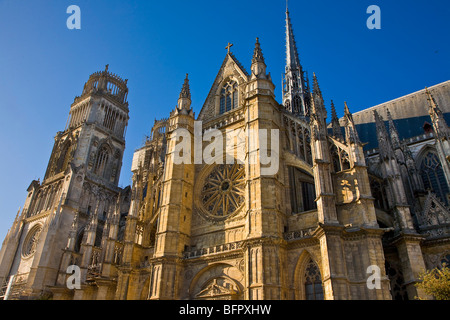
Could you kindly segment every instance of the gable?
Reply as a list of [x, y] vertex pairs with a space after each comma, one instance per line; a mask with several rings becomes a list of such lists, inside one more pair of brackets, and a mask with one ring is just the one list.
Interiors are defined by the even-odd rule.
[[448, 209], [444, 205], [437, 197], [435, 194], [429, 191], [429, 193], [425, 202], [424, 209], [420, 216], [420, 222], [422, 226], [439, 226], [445, 224], [450, 224], [450, 213]]
[[216, 109], [217, 107], [216, 96], [224, 83], [230, 79], [236, 80], [240, 88], [240, 92], [243, 92], [246, 84], [249, 78], [249, 74], [247, 72], [244, 68], [231, 52], [226, 54], [226, 56], [222, 64], [200, 112], [197, 120], [206, 122], [214, 118], [217, 114]]

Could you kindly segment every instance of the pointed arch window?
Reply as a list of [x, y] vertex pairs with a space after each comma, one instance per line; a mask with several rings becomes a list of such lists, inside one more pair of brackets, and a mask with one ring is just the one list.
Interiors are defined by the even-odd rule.
[[300, 113], [302, 110], [301, 105], [301, 101], [300, 97], [296, 96], [293, 99], [293, 111], [291, 112], [296, 113]]
[[316, 209], [317, 206], [315, 201], [316, 197], [314, 181], [313, 177], [296, 167], [290, 166], [288, 167], [290, 186], [290, 191], [291, 209], [293, 214], [295, 214]]
[[449, 204], [446, 196], [449, 192], [449, 187], [447, 183], [441, 163], [436, 153], [430, 151], [426, 153], [421, 162], [420, 170], [425, 189], [429, 189], [433, 191], [440, 199], [443, 202], [447, 205]]
[[237, 82], [230, 80], [222, 87], [220, 94], [220, 104], [219, 113], [222, 114], [238, 107], [239, 94]]
[[65, 171], [71, 159], [72, 147], [72, 146], [69, 140], [67, 140], [61, 148], [60, 155], [56, 165], [56, 169], [54, 173], [56, 174]]
[[101, 223], [100, 222], [97, 226], [95, 239], [94, 246], [97, 247], [101, 247], [102, 238], [104, 229], [104, 225]]
[[306, 267], [305, 274], [305, 290], [306, 300], [324, 300], [323, 286], [320, 271], [316, 263], [312, 260], [311, 258]]
[[108, 162], [110, 153], [109, 154], [109, 150], [107, 146], [102, 146], [98, 154], [94, 169], [94, 173], [98, 175], [99, 176], [104, 176]]
[[74, 250], [76, 253], [80, 252], [82, 243], [84, 236], [84, 228], [80, 230], [79, 230], [77, 234]]
[[405, 284], [404, 283], [404, 278], [402, 272], [388, 262], [387, 260], [385, 263], [386, 274], [388, 277], [390, 281], [391, 293], [393, 300], [408, 300], [408, 297]]

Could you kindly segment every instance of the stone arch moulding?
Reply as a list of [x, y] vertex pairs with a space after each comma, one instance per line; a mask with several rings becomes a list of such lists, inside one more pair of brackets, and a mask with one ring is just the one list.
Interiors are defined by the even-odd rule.
[[211, 285], [215, 285], [215, 281], [219, 279], [225, 279], [230, 283], [234, 284], [234, 288], [229, 288], [235, 290], [238, 297], [242, 297], [244, 287], [243, 283], [244, 279], [243, 273], [234, 265], [227, 263], [219, 262], [205, 267], [202, 269], [193, 277], [189, 286], [189, 290], [188, 294], [190, 299], [196, 299], [198, 295], [205, 291]]
[[314, 177], [314, 174], [312, 166], [310, 165], [305, 161], [298, 158], [289, 152], [284, 151], [283, 153], [284, 157], [285, 165], [295, 167], [299, 169], [304, 171], [313, 177]]
[[293, 281], [294, 299], [297, 300], [305, 300], [306, 296], [304, 282], [304, 275], [306, 271], [306, 268], [310, 260], [314, 261], [318, 267], [323, 279], [323, 270], [321, 260], [313, 254], [308, 250], [304, 249], [299, 256], [292, 277]]
[[425, 156], [430, 152], [434, 153], [438, 156], [438, 152], [435, 146], [435, 144], [427, 144], [423, 146], [417, 151], [415, 158], [416, 168], [420, 170], [420, 166]]

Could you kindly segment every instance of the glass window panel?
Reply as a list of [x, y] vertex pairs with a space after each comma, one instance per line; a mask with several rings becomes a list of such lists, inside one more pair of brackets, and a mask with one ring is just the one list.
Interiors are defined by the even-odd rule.
[[231, 98], [229, 94], [226, 96], [226, 111], [232, 110], [231, 109]]
[[[323, 288], [321, 278], [320, 271], [316, 263], [312, 260], [310, 260], [306, 268], [305, 273], [305, 295], [307, 300], [323, 300]], [[313, 279], [315, 283], [311, 283], [311, 279]]]

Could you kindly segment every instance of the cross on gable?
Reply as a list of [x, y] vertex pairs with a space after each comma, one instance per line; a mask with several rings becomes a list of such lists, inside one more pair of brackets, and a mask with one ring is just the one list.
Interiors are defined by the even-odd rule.
[[230, 53], [230, 48], [234, 45], [230, 43], [229, 43], [228, 44], [225, 48], [227, 49], [228, 53]]

